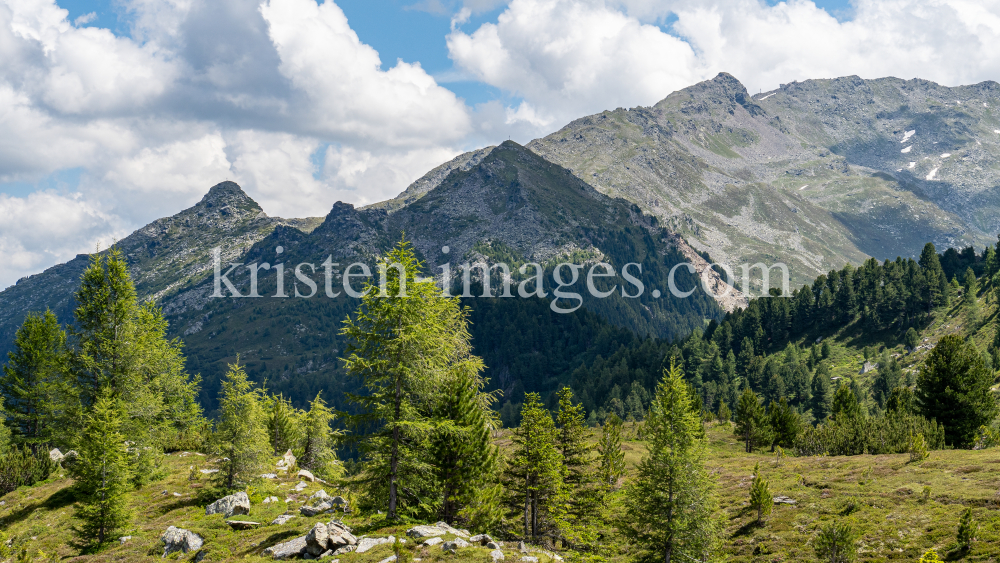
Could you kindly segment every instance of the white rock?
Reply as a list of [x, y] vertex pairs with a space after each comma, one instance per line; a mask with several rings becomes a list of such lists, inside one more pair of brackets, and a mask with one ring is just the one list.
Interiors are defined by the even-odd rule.
[[357, 543], [356, 553], [363, 553], [379, 545], [395, 542], [395, 536], [390, 536], [387, 538], [360, 538]]
[[271, 523], [271, 525], [282, 525], [286, 523], [297, 516], [294, 515], [284, 514], [275, 518]]
[[500, 561], [504, 561], [504, 555], [502, 551], [498, 549], [495, 549], [489, 553], [491, 557], [494, 562]]
[[170, 526], [159, 539], [165, 544], [163, 558], [176, 551], [180, 551], [186, 553], [200, 549], [203, 544], [202, 538], [196, 534], [187, 530]]
[[443, 538], [439, 537], [431, 537], [423, 542], [423, 545], [428, 546], [433, 546], [441, 543], [444, 541]]
[[237, 514], [249, 514], [251, 505], [247, 493], [243, 491], [227, 496], [220, 499], [206, 507], [206, 515], [219, 514], [223, 514], [226, 519]]
[[301, 469], [297, 474], [297, 476], [304, 480], [311, 482], [315, 482], [316, 478], [309, 470]]
[[395, 561], [396, 561], [397, 557], [394, 555], [392, 555], [380, 561], [379, 563], [391, 563]]

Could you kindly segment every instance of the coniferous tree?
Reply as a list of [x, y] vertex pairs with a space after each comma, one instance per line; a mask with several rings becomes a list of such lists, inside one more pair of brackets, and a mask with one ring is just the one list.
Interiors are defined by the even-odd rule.
[[959, 335], [948, 335], [941, 338], [926, 359], [918, 374], [916, 400], [924, 417], [935, 419], [944, 426], [947, 444], [963, 448], [974, 442], [976, 430], [981, 426], [990, 423], [998, 414], [997, 400], [991, 389], [994, 374], [986, 367], [983, 356], [972, 343], [964, 342]]
[[556, 445], [556, 429], [550, 413], [543, 406], [537, 393], [527, 393], [521, 410], [521, 422], [513, 434], [514, 450], [509, 461], [505, 477], [508, 492], [511, 498], [511, 504], [515, 511], [523, 511], [524, 524], [523, 529], [524, 537], [534, 540], [540, 536], [554, 533], [561, 526], [564, 489], [562, 470], [562, 458]]
[[78, 305], [74, 313], [76, 324], [72, 329], [75, 345], [70, 361], [70, 370], [79, 393], [79, 403], [74, 411], [77, 418], [107, 390], [122, 401], [126, 417], [123, 430], [133, 445], [130, 449], [130, 472], [138, 485], [146, 482], [155, 475], [164, 446], [203, 424], [200, 408], [196, 400], [199, 379], [187, 376], [180, 340], [167, 340], [167, 323], [160, 310], [151, 301], [140, 304], [124, 258], [115, 247], [106, 254], [95, 254], [81, 278], [80, 288], [74, 296]]
[[86, 417], [79, 443], [79, 459], [71, 466], [78, 497], [82, 500], [76, 516], [83, 522], [76, 532], [84, 542], [101, 545], [117, 538], [116, 532], [126, 529], [131, 520], [127, 494], [130, 488], [129, 465], [125, 437], [122, 431], [125, 426], [124, 407], [109, 390], [97, 397]]
[[857, 397], [849, 384], [841, 384], [835, 393], [831, 410], [831, 416], [838, 421], [842, 421], [861, 416], [861, 412]]
[[798, 414], [791, 407], [783, 396], [779, 401], [772, 401], [768, 413], [768, 421], [771, 431], [771, 451], [775, 452], [775, 447], [790, 448], [794, 446], [801, 431], [801, 421]]
[[[565, 537], [571, 540], [580, 535], [595, 514], [599, 505], [598, 491], [592, 466], [594, 447], [588, 443], [583, 404], [573, 404], [573, 393], [569, 387], [563, 387], [557, 394], [560, 408], [556, 414], [556, 446], [561, 454], [565, 495], [567, 500]], [[641, 401], [634, 389], [629, 397]]]
[[618, 480], [625, 474], [625, 465], [624, 452], [622, 448], [622, 420], [612, 414], [606, 421], [602, 428], [602, 433], [597, 447], [600, 459], [599, 474], [601, 482], [606, 488], [613, 488], [617, 486]]
[[664, 562], [693, 560], [706, 562], [712, 556], [719, 530], [714, 514], [716, 508], [714, 485], [704, 468], [705, 439], [700, 436], [701, 422], [691, 407], [691, 401], [680, 369], [672, 364], [657, 387], [646, 421], [648, 453], [636, 469], [636, 477], [626, 492], [626, 508], [620, 526], [623, 533], [636, 546]]
[[239, 365], [238, 363], [229, 365], [229, 370], [221, 384], [220, 397], [220, 413], [211, 442], [212, 453], [223, 458], [214, 479], [218, 485], [228, 490], [235, 490], [256, 480], [264, 468], [271, 450], [267, 432], [262, 392], [249, 381], [243, 367]]
[[485, 382], [478, 374], [478, 365], [471, 365], [473, 372], [460, 372], [453, 375], [442, 389], [443, 395], [435, 413], [435, 427], [432, 439], [431, 456], [441, 490], [439, 518], [453, 525], [460, 517], [486, 525], [493, 525], [497, 519], [496, 479], [499, 460], [499, 449], [492, 444], [490, 432], [495, 423], [490, 412], [480, 400]]
[[909, 327], [906, 332], [904, 338], [904, 345], [908, 348], [912, 350], [919, 344], [919, 336], [917, 332], [913, 327]]
[[[427, 450], [435, 427], [433, 413], [437, 391], [457, 372], [480, 374], [481, 360], [471, 354], [471, 339], [467, 327], [467, 310], [460, 307], [457, 298], [443, 297], [432, 281], [416, 281], [423, 267], [409, 242], [401, 241], [380, 264], [381, 279], [378, 284], [369, 282], [364, 289], [361, 305], [354, 316], [345, 320], [342, 333], [350, 342], [344, 362], [348, 373], [362, 380], [366, 395], [348, 395], [360, 412], [346, 419], [355, 430], [352, 435], [365, 457], [365, 470], [360, 482], [364, 487], [364, 502], [371, 507], [385, 510], [389, 519], [396, 519], [401, 510], [411, 516], [428, 516], [433, 507], [426, 500], [438, 497], [439, 489]], [[479, 393], [476, 400], [488, 408], [488, 394]]]
[[825, 563], [850, 563], [854, 561], [857, 553], [856, 536], [850, 525], [833, 522], [821, 528], [814, 541], [814, 549], [818, 558]]
[[322, 398], [320, 391], [309, 405], [309, 409], [303, 417], [302, 434], [302, 454], [297, 461], [299, 465], [327, 479], [334, 479], [340, 477], [341, 468], [333, 448], [335, 436], [339, 434], [330, 427], [335, 415]]
[[833, 398], [833, 394], [828, 366], [824, 363], [820, 363], [812, 380], [812, 413], [814, 418], [818, 421], [825, 420], [831, 413]]
[[753, 478], [750, 488], [750, 508], [757, 511], [756, 521], [758, 525], [763, 523], [763, 519], [771, 513], [773, 506], [773, 500], [768, 482], [762, 475], [760, 471], [759, 463], [755, 463]]
[[767, 415], [758, 395], [747, 387], [741, 395], [735, 412], [736, 422], [734, 433], [743, 440], [746, 452], [750, 453], [757, 447], [766, 441], [769, 436]]
[[14, 350], [8, 353], [8, 361], [0, 375], [0, 393], [6, 413], [4, 419], [14, 443], [30, 445], [34, 451], [49, 444], [65, 445], [64, 429], [69, 422], [65, 418], [66, 409], [72, 403], [72, 389], [66, 376], [67, 360], [66, 335], [50, 310], [41, 315], [29, 313], [15, 335]]
[[288, 399], [280, 394], [268, 399], [266, 408], [267, 414], [267, 431], [273, 454], [280, 455], [289, 450], [296, 448], [302, 439], [302, 420], [304, 413], [293, 407]]

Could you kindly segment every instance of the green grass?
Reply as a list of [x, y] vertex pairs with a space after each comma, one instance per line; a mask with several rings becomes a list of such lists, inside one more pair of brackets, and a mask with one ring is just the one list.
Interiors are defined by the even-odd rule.
[[[970, 506], [980, 527], [974, 549], [964, 557], [964, 561], [994, 561], [1000, 554], [1000, 460], [995, 449], [982, 451], [954, 450], [934, 451], [928, 460], [915, 464], [905, 455], [834, 457], [787, 457], [778, 464], [769, 452], [745, 454], [729, 426], [712, 423], [706, 427], [709, 450], [706, 466], [717, 479], [720, 514], [724, 521], [723, 550], [730, 562], [771, 561], [815, 561], [811, 543], [818, 528], [832, 521], [848, 521], [860, 534], [860, 561], [916, 561], [923, 552], [934, 547], [943, 555], [954, 541], [961, 511]], [[316, 522], [329, 520], [328, 515], [311, 518], [297, 517], [281, 527], [266, 525], [287, 510], [292, 514], [321, 485], [312, 483], [289, 504], [254, 505], [249, 516], [238, 517], [266, 524], [254, 530], [232, 531], [220, 515], [206, 516], [197, 498], [207, 485], [207, 479], [188, 482], [189, 466], [205, 458], [172, 454], [165, 458], [166, 477], [132, 494], [132, 505], [136, 516], [131, 541], [85, 557], [87, 561], [149, 561], [163, 554], [159, 537], [170, 524], [190, 530], [205, 538], [206, 561], [265, 561], [259, 554], [264, 548], [305, 534]], [[13, 548], [58, 555], [61, 560], [74, 559], [81, 550], [72, 544], [73, 502], [69, 479], [58, 475], [46, 482], [14, 491], [1, 499], [0, 526], [12, 541]], [[756, 526], [748, 504], [750, 474], [755, 463], [759, 461], [774, 495], [786, 495], [798, 501], [795, 506], [777, 505], [764, 526]], [[438, 548], [425, 548], [410, 541], [407, 545], [413, 556], [425, 563], [444, 561], [489, 562], [488, 549], [461, 549], [456, 555], [446, 555]], [[353, 513], [344, 518], [357, 534], [378, 537], [403, 534], [409, 525], [385, 526], [382, 521]], [[341, 555], [341, 563], [375, 563], [392, 554], [392, 547], [384, 544], [364, 554]], [[634, 468], [646, 450], [630, 428], [631, 439], [624, 444], [627, 463]], [[284, 500], [298, 479], [281, 478], [268, 482], [269, 492]], [[504, 547], [508, 561], [520, 560], [514, 541]], [[193, 555], [173, 555], [173, 559], [192, 560]], [[502, 447], [510, 444], [505, 433], [499, 440]], [[625, 561], [626, 555], [612, 555], [612, 560]], [[929, 499], [923, 499], [924, 488], [929, 487]], [[330, 493], [345, 493], [328, 487]], [[571, 561], [575, 554], [563, 553]]]

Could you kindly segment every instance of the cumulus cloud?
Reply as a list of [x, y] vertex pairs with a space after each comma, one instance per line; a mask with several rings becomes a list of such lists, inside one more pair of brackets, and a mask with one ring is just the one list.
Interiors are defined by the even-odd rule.
[[[458, 28], [448, 36], [449, 53], [458, 67], [483, 81], [524, 99], [509, 108], [508, 115], [536, 124], [535, 134], [543, 134], [575, 117], [621, 106], [651, 105], [673, 91], [727, 70], [738, 78], [752, 91], [772, 89], [789, 81], [857, 74], [868, 79], [885, 76], [920, 77], [952, 86], [992, 79], [1000, 75], [1000, 53], [990, 46], [1000, 41], [1000, 2], [956, 0], [856, 0], [853, 19], [841, 22], [808, 0], [792, 0], [771, 6], [756, 0], [513, 0], [497, 20], [468, 33]], [[669, 29], [662, 27], [674, 17]]]

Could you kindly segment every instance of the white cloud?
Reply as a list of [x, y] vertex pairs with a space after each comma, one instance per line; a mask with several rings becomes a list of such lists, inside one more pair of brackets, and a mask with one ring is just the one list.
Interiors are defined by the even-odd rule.
[[[523, 99], [538, 114], [554, 117], [534, 131], [542, 135], [574, 118], [619, 106], [651, 105], [673, 91], [726, 70], [741, 80], [750, 91], [769, 90], [789, 81], [857, 74], [866, 78], [889, 76], [924, 78], [948, 85], [972, 83], [1000, 77], [1000, 53], [993, 47], [1000, 39], [1000, 2], [955, 0], [859, 0], [853, 3], [854, 19], [841, 22], [809, 1], [793, 0], [771, 6], [756, 0], [513, 0], [495, 23], [484, 24], [470, 34], [456, 29], [448, 37], [449, 51], [457, 66], [487, 83]], [[658, 27], [673, 14], [672, 35]]]
[[341, 9], [330, 0], [318, 5], [314, 0], [267, 0], [260, 9], [268, 24], [270, 36], [281, 59], [280, 71], [308, 98], [308, 111], [303, 112], [318, 134], [333, 135], [364, 142], [376, 141], [381, 145], [411, 147], [460, 140], [469, 130], [469, 119], [465, 107], [452, 92], [440, 86], [416, 63], [399, 62], [387, 71], [381, 71], [379, 55], [373, 48], [360, 42]]
[[35, 273], [55, 263], [67, 261], [79, 253], [89, 253], [99, 246], [105, 248], [116, 238], [121, 238], [128, 233], [116, 218], [105, 214], [79, 194], [65, 196], [50, 192], [39, 192], [20, 198], [0, 194], [0, 260], [4, 266], [0, 270], [0, 287], [5, 287], [15, 282], [21, 277]]

